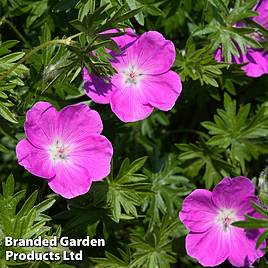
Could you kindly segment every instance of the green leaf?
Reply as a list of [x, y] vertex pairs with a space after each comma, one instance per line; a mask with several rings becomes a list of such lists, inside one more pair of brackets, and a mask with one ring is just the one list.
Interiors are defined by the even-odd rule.
[[122, 15], [118, 16], [114, 16], [113, 18], [109, 20], [109, 23], [113, 23], [113, 24], [126, 21], [127, 20], [131, 18], [140, 12], [143, 8], [143, 6], [140, 7], [127, 12]]
[[123, 179], [124, 180], [126, 179], [123, 177], [127, 176], [129, 177], [141, 168], [143, 167], [148, 157], [144, 157], [137, 159], [133, 162], [130, 165], [128, 159], [125, 159], [122, 164], [119, 172], [115, 180], [118, 180], [119, 182]]
[[[180, 75], [183, 81], [189, 78], [193, 80], [199, 80], [202, 86], [204, 84], [210, 85], [214, 87], [218, 87], [218, 83], [217, 80], [222, 73], [221, 69], [228, 66], [225, 64], [221, 64], [217, 63], [207, 48], [197, 49], [196, 48], [191, 37], [190, 37], [187, 42], [186, 46], [185, 55], [179, 54], [175, 62], [175, 67]], [[194, 34], [201, 34], [200, 30], [196, 29], [197, 32]], [[206, 31], [209, 29], [205, 29], [201, 31]]]
[[255, 16], [259, 14], [253, 11], [252, 11], [257, 2], [257, 0], [250, 0], [245, 3], [242, 3], [241, 7], [238, 3], [240, 2], [238, 0], [237, 3], [235, 7], [230, 13], [228, 18], [228, 22], [231, 24], [233, 24], [246, 18], [254, 17]]
[[108, 185], [107, 202], [112, 212], [112, 218], [118, 223], [123, 214], [122, 209], [126, 212], [127, 215], [136, 217], [138, 216], [136, 207], [141, 205], [142, 196], [145, 192], [149, 191], [148, 184], [144, 182], [147, 179], [144, 175], [135, 173], [145, 164], [147, 157], [143, 157], [134, 161], [130, 164], [128, 159], [124, 160], [121, 166], [118, 174], [115, 179], [108, 178]]
[[6, 197], [12, 196], [14, 193], [15, 184], [14, 177], [12, 174], [10, 174], [6, 181], [2, 183], [3, 191], [3, 196]]
[[16, 123], [18, 123], [15, 117], [10, 111], [4, 104], [0, 102], [0, 115], [4, 118], [12, 123], [18, 124]]
[[183, 167], [186, 166], [186, 175], [192, 177], [196, 177], [204, 168], [204, 172], [202, 176], [205, 182], [206, 189], [208, 189], [219, 182], [222, 177], [229, 176], [236, 173], [236, 171], [233, 166], [223, 159], [222, 154], [224, 150], [211, 145], [207, 142], [202, 140], [194, 144], [179, 144], [176, 146], [180, 149], [181, 153], [179, 156], [179, 160], [183, 162]]
[[161, 225], [155, 225], [153, 232], [149, 231], [144, 235], [133, 233], [131, 235], [131, 242], [130, 246], [135, 251], [133, 255], [133, 259], [129, 267], [131, 268], [154, 267], [158, 267], [167, 268], [171, 267], [171, 264], [176, 262], [175, 254], [172, 251], [170, 236], [173, 231], [177, 229], [178, 225], [178, 220], [167, 220], [167, 218], [162, 218]]
[[79, 12], [78, 17], [80, 21], [84, 21], [83, 20], [86, 16], [87, 15], [89, 14], [87, 13], [93, 13], [93, 12], [95, 9], [95, 0], [89, 0], [87, 1], [85, 2], [87, 3], [82, 3], [81, 7], [79, 8]]
[[54, 6], [52, 10], [54, 12], [60, 12], [70, 9], [76, 5], [79, 0], [59, 0]]
[[[136, 10], [141, 7], [143, 6], [137, 1], [135, 0], [126, 0], [126, 1], [128, 5], [131, 10]], [[135, 15], [135, 18], [139, 24], [143, 26], [144, 24], [144, 16], [142, 12], [139, 12], [139, 13]]]
[[257, 218], [255, 218], [245, 215], [246, 221], [239, 221], [232, 223], [232, 225], [238, 227], [248, 229], [268, 228], [268, 219], [266, 220], [261, 219]]
[[194, 187], [186, 177], [180, 176], [181, 170], [177, 165], [177, 159], [171, 156], [164, 160], [164, 164], [160, 164], [160, 170], [157, 172], [152, 172], [148, 170], [145, 170], [145, 173], [151, 183], [151, 192], [148, 192], [143, 201], [142, 208], [142, 212], [143, 210], [146, 214], [145, 222], [149, 222], [149, 227], [151, 230], [154, 224], [159, 224], [161, 219], [162, 215], [166, 215], [167, 217], [171, 217], [175, 214], [182, 203], [182, 197], [188, 194], [192, 191]]
[[83, 23], [81, 21], [77, 20], [74, 20], [69, 22], [73, 27], [79, 31], [83, 32], [87, 32], [87, 30]]
[[268, 210], [262, 207], [256, 203], [253, 202], [252, 205], [255, 210], [264, 216], [268, 219]]
[[25, 54], [24, 52], [16, 52], [9, 54], [5, 56], [0, 59], [1, 62], [5, 62], [12, 63], [22, 58]]
[[[45, 200], [41, 203], [34, 207], [33, 207], [36, 200], [37, 195], [37, 191], [33, 192], [29, 198], [25, 202], [21, 207], [21, 208], [17, 214], [17, 207], [22, 198], [25, 194], [25, 190], [20, 191], [14, 194], [14, 188], [15, 184], [14, 179], [11, 174], [6, 181], [7, 182], [3, 182], [3, 195], [0, 195], [0, 227], [1, 225], [0, 234], [2, 240], [6, 236], [10, 236], [14, 238], [21, 238], [19, 239], [27, 238], [34, 239], [39, 236], [46, 236], [51, 235], [51, 228], [46, 225], [50, 218], [50, 217], [43, 215], [42, 217], [41, 213], [51, 206], [52, 200], [48, 202]], [[17, 252], [22, 252], [26, 253], [32, 251], [32, 248], [20, 247], [10, 247], [9, 251], [10, 250]], [[18, 262], [7, 261], [8, 267], [12, 264], [12, 266], [18, 264]], [[42, 251], [47, 251], [47, 249], [43, 247], [38, 249]], [[25, 264], [29, 261], [21, 261], [20, 264]]]
[[7, 149], [4, 145], [0, 144], [0, 151], [3, 153], [9, 153], [9, 149]]
[[210, 4], [211, 4], [220, 11], [224, 13], [226, 16], [229, 12], [228, 7], [226, 5], [223, 0], [208, 0]]
[[95, 262], [102, 267], [107, 268], [129, 268], [130, 258], [130, 252], [126, 252], [120, 251], [122, 259], [121, 259], [114, 255], [106, 251], [105, 252], [105, 258], [91, 258], [91, 260]]
[[35, 203], [38, 193], [38, 191], [34, 191], [31, 195], [25, 202], [23, 206], [19, 212], [18, 211], [17, 217], [20, 217], [25, 214], [29, 212], [33, 207]]
[[267, 152], [268, 147], [264, 140], [268, 135], [268, 117], [264, 112], [264, 108], [260, 107], [257, 111], [254, 116], [249, 116], [250, 108], [250, 104], [242, 106], [237, 110], [236, 101], [232, 101], [229, 95], [225, 94], [224, 99], [224, 109], [218, 109], [217, 113], [214, 117], [214, 123], [206, 121], [200, 124], [207, 129], [212, 137], [209, 140], [207, 144], [221, 148], [225, 150], [230, 149], [230, 156], [233, 161], [237, 161], [241, 166], [243, 173], [245, 170], [245, 162], [250, 161], [252, 157], [257, 158], [260, 153]]
[[258, 249], [260, 245], [261, 245], [264, 240], [268, 238], [268, 230], [267, 230], [263, 232], [258, 238], [256, 245], [256, 249]]

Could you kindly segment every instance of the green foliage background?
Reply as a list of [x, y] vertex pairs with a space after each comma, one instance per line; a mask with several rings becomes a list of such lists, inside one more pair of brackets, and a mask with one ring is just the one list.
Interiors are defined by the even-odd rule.
[[[47, 267], [58, 268], [89, 267], [130, 268], [201, 267], [185, 253], [184, 238], [187, 232], [177, 218], [183, 198], [195, 188], [211, 188], [225, 176], [246, 176], [254, 179], [263, 203], [268, 204], [268, 189], [267, 172], [260, 174], [267, 165], [268, 145], [268, 76], [255, 79], [246, 77], [240, 66], [216, 62], [213, 57], [214, 50], [221, 45], [226, 62], [230, 62], [231, 56], [249, 47], [267, 47], [266, 43], [261, 44], [253, 39], [251, 34], [258, 29], [267, 40], [268, 32], [248, 19], [256, 14], [252, 10], [257, 0], [56, 0], [0, 0], [0, 177], [3, 183], [0, 199], [0, 262], [2, 268], [20, 264], [24, 267]], [[71, 200], [66, 200], [52, 193], [44, 180], [34, 177], [17, 164], [14, 147], [24, 135], [23, 126], [27, 109], [40, 100], [49, 101], [59, 109], [69, 104], [84, 102], [100, 113], [104, 124], [104, 134], [113, 144], [114, 152], [112, 172], [105, 180], [94, 184], [88, 194]], [[183, 92], [173, 110], [167, 113], [156, 111], [147, 119], [138, 123], [124, 124], [115, 117], [108, 106], [93, 103], [84, 94], [81, 73], [83, 65], [100, 76], [114, 73], [104, 48], [117, 49], [110, 35], [98, 35], [103, 31], [112, 28], [123, 28], [129, 26], [134, 28], [138, 34], [155, 29], [174, 42], [178, 53], [173, 69], [179, 73], [183, 81]], [[5, 261], [3, 239], [7, 234], [16, 238], [34, 238], [40, 235], [47, 237], [54, 235], [78, 238], [88, 236], [106, 239], [106, 248], [83, 248], [85, 256], [84, 262], [48, 263], [14, 263]], [[268, 213], [256, 206], [267, 218], [261, 222], [248, 218], [247, 223], [236, 223], [246, 229], [255, 226], [268, 228]], [[248, 28], [238, 29], [233, 27], [234, 23], [244, 20], [248, 23]], [[264, 257], [256, 267], [267, 267]], [[13, 248], [19, 252], [29, 252], [28, 248]], [[90, 55], [90, 51], [96, 51], [96, 56]], [[227, 262], [220, 267], [230, 267]], [[268, 236], [267, 231], [261, 240]]]

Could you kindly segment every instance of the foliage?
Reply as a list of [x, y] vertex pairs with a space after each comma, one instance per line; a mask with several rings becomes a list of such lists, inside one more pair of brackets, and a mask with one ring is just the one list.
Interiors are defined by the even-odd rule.
[[181, 205], [182, 197], [188, 194], [194, 187], [194, 185], [191, 185], [188, 179], [180, 175], [180, 168], [176, 166], [175, 162], [174, 157], [170, 156], [161, 167], [158, 172], [153, 172], [149, 170], [145, 170], [144, 173], [146, 174], [150, 181], [153, 193], [146, 196], [143, 201], [142, 210], [146, 212], [146, 219], [149, 223], [150, 229], [156, 224], [160, 224], [161, 220], [164, 215], [168, 215], [170, 218], [177, 214], [177, 210]]
[[230, 149], [230, 157], [233, 161], [237, 161], [241, 166], [243, 172], [245, 172], [245, 161], [250, 161], [252, 157], [257, 158], [260, 153], [267, 153], [267, 146], [266, 142], [268, 134], [268, 118], [265, 112], [265, 108], [261, 107], [257, 110], [256, 114], [250, 117], [249, 116], [251, 105], [249, 104], [240, 107], [237, 112], [236, 101], [232, 101], [228, 95], [225, 95], [224, 102], [224, 106], [225, 110], [219, 109], [214, 117], [215, 123], [209, 122], [203, 122], [202, 126], [208, 129], [209, 133], [212, 137], [209, 139], [208, 144], [213, 146], [217, 146], [225, 150]]
[[195, 44], [193, 43], [193, 39], [190, 37], [187, 41], [185, 51], [179, 53], [175, 64], [178, 68], [178, 72], [180, 73], [182, 80], [186, 80], [187, 77], [193, 80], [199, 80], [202, 86], [204, 83], [214, 87], [220, 87], [216, 79], [218, 76], [222, 75], [221, 69], [227, 66], [226, 64], [220, 64], [216, 62], [216, 61], [206, 48], [197, 49]]
[[252, 38], [248, 35], [254, 30], [251, 28], [244, 28], [234, 27], [235, 23], [239, 22], [247, 18], [252, 17], [257, 14], [252, 11], [257, 2], [256, 0], [247, 1], [246, 3], [243, 1], [236, 1], [232, 8], [228, 8], [228, 3], [232, 1], [219, 1], [209, 0], [208, 2], [212, 7], [214, 14], [214, 18], [206, 25], [197, 27], [193, 32], [193, 36], [198, 35], [209, 34], [208, 38], [211, 40], [212, 47], [212, 51], [215, 51], [221, 45], [223, 57], [227, 62], [231, 62], [232, 58], [232, 54], [239, 57], [239, 52], [241, 51], [245, 54], [247, 46], [256, 48], [260, 47], [257, 41]]
[[171, 241], [170, 237], [172, 232], [177, 229], [178, 221], [173, 219], [174, 220], [167, 220], [167, 218], [164, 218], [162, 224], [159, 226], [154, 226], [152, 232], [148, 232], [142, 235], [138, 235], [133, 232], [131, 235], [131, 242], [126, 252], [119, 250], [122, 259], [120, 259], [114, 255], [108, 252], [105, 253], [105, 258], [94, 258], [93, 260], [98, 263], [102, 267], [132, 267], [170, 267], [170, 264], [175, 263], [176, 259], [174, 254], [171, 249]]
[[138, 216], [136, 206], [141, 206], [142, 194], [150, 189], [148, 184], [144, 182], [147, 178], [141, 174], [135, 174], [135, 172], [141, 168], [144, 164], [146, 160], [146, 157], [135, 160], [131, 165], [128, 159], [124, 160], [120, 168], [118, 175], [114, 179], [110, 178], [107, 179], [108, 185], [107, 201], [109, 205], [112, 209], [112, 215], [114, 220], [118, 223], [122, 215], [122, 207], [127, 215], [136, 217]]
[[[7, 235], [14, 238], [33, 239], [39, 236], [47, 237], [50, 236], [51, 227], [46, 224], [52, 219], [43, 213], [51, 207], [55, 203], [55, 199], [47, 199], [35, 205], [36, 200], [38, 195], [38, 191], [34, 191], [27, 199], [23, 204], [17, 212], [18, 205], [21, 201], [24, 196], [25, 196], [26, 190], [22, 190], [14, 194], [14, 186], [15, 184], [13, 175], [10, 175], [7, 179], [7, 181], [2, 183], [3, 192], [0, 196], [0, 211], [1, 209], [0, 221], [1, 227], [0, 238], [2, 242]], [[14, 264], [14, 261], [5, 261], [5, 252], [6, 248], [4, 246], [1, 242], [0, 256], [1, 254], [1, 263], [2, 267]], [[30, 249], [18, 247], [14, 247], [11, 249], [15, 252], [26, 252]], [[44, 249], [37, 249], [42, 252]], [[19, 263], [23, 265], [23, 262]]]

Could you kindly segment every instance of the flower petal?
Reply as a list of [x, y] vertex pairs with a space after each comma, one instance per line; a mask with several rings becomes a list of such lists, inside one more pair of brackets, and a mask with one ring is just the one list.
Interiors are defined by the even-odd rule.
[[72, 164], [58, 163], [56, 169], [57, 170], [56, 175], [48, 182], [49, 186], [52, 190], [65, 198], [69, 199], [87, 193], [89, 190], [92, 182], [89, 174], [87, 169], [79, 165]]
[[111, 92], [112, 88], [111, 84], [104, 81], [104, 79], [98, 77], [92, 74], [89, 74], [87, 69], [84, 67], [82, 72], [84, 83], [85, 91], [86, 93], [94, 102], [102, 104], [108, 104], [110, 101]]
[[[127, 48], [131, 45], [136, 41], [138, 37], [131, 28], [127, 28], [123, 31], [125, 31], [125, 34], [120, 36], [110, 38], [116, 42], [121, 51], [122, 51]], [[111, 29], [106, 31], [105, 31], [100, 34], [118, 33], [121, 32], [117, 29]], [[115, 52], [109, 51], [113, 54]]]
[[[258, 49], [248, 48], [247, 52], [244, 56], [240, 50], [240, 57], [234, 56], [232, 56], [232, 63], [240, 64], [244, 64], [246, 65], [242, 66], [242, 70], [245, 72], [248, 77], [259, 77], [263, 75], [268, 73], [268, 53], [261, 49]], [[215, 59], [219, 62], [223, 61], [221, 48], [218, 48], [214, 55]]]
[[[232, 55], [231, 62], [228, 63], [232, 64], [231, 63], [241, 64], [245, 64], [247, 61], [246, 55], [242, 53], [241, 49], [237, 46], [237, 48], [239, 52], [239, 57], [237, 56]], [[215, 60], [219, 61], [217, 62], [222, 62], [224, 61], [222, 53], [222, 48], [220, 47], [215, 51], [214, 56]]]
[[243, 177], [238, 177], [234, 178], [225, 178], [213, 189], [212, 194], [212, 199], [215, 205], [216, 205], [220, 208], [239, 208], [240, 206], [240, 202], [241, 202], [251, 196], [254, 196], [255, 188], [253, 184], [250, 179]]
[[212, 202], [211, 198], [212, 194], [209, 190], [198, 189], [193, 191], [190, 195], [186, 197], [183, 203], [182, 209], [179, 214], [179, 217], [182, 222], [190, 231], [195, 232], [202, 232], [206, 231], [214, 225], [215, 218], [217, 214], [217, 209]]
[[34, 175], [40, 177], [49, 179], [55, 175], [55, 172], [51, 161], [48, 153], [44, 150], [37, 148], [30, 143], [27, 139], [23, 139], [17, 144], [16, 149], [16, 154], [19, 164], [25, 168], [28, 171]]
[[180, 78], [178, 74], [172, 71], [167, 71], [169, 72], [159, 75], [151, 75], [146, 76], [146, 78], [142, 80], [142, 89], [144, 90], [144, 94], [147, 96], [147, 100], [149, 104], [161, 110], [166, 111], [171, 110], [175, 104], [175, 103], [181, 92], [182, 86]]
[[53, 137], [56, 130], [56, 128], [58, 113], [56, 109], [48, 102], [38, 102], [27, 112], [26, 116], [25, 127], [24, 125], [26, 135], [30, 142], [35, 146], [39, 148], [44, 148], [52, 142], [51, 137]]
[[107, 176], [110, 172], [110, 164], [113, 153], [112, 145], [107, 138], [101, 135], [90, 135], [77, 142], [70, 157], [71, 157], [72, 161], [75, 165], [81, 165], [87, 169], [91, 180], [95, 181], [100, 180]]
[[255, 10], [259, 15], [254, 17], [253, 20], [261, 25], [265, 28], [267, 29], [268, 27], [268, 0], [260, 0]]
[[223, 60], [222, 54], [222, 50], [220, 46], [215, 52], [214, 55], [215, 60], [219, 62], [222, 62]]
[[263, 243], [262, 244], [258, 250], [256, 250], [256, 245], [257, 239], [260, 234], [261, 233], [257, 230], [251, 230], [245, 231], [244, 229], [233, 227], [231, 233], [229, 237], [229, 254], [228, 259], [232, 265], [236, 266], [237, 267], [247, 267], [252, 264], [258, 259], [264, 255], [265, 242]]
[[239, 218], [239, 220], [244, 220], [244, 215], [247, 214], [254, 214], [255, 211], [252, 205], [252, 202], [258, 202], [258, 198], [255, 196], [250, 196], [245, 199], [245, 198], [238, 204], [237, 208], [236, 213]]
[[249, 63], [242, 67], [242, 69], [246, 72], [247, 76], [252, 77], [259, 77], [265, 74], [268, 74], [268, 53], [262, 50], [252, 49], [248, 49], [248, 51], [245, 57], [246, 57], [246, 60], [244, 61]]
[[[124, 63], [124, 66], [131, 64], [137, 65], [143, 74], [159, 74], [167, 72], [173, 64], [176, 56], [174, 44], [170, 41], [165, 39], [161, 34], [155, 31], [150, 31], [141, 35], [126, 51], [125, 55], [122, 55], [119, 60], [121, 64]], [[121, 67], [117, 64], [114, 65], [112, 60], [112, 64], [118, 71]]]
[[228, 244], [226, 243], [226, 239], [222, 236], [220, 228], [214, 227], [203, 233], [194, 233], [190, 232], [186, 238], [186, 250], [188, 255], [198, 260], [201, 265], [207, 267], [213, 267], [218, 265], [225, 261], [228, 255]]
[[63, 138], [65, 142], [68, 142], [80, 139], [89, 134], [98, 134], [102, 132], [103, 127], [101, 119], [99, 114], [95, 111], [90, 109], [87, 105], [83, 104], [78, 104], [74, 105], [69, 105], [64, 108], [59, 112], [58, 125], [58, 135]]
[[134, 86], [128, 86], [123, 84], [119, 75], [115, 74], [112, 79], [112, 83], [117, 86], [116, 87], [111, 97], [111, 108], [114, 113], [118, 116], [118, 118], [124, 122], [132, 122], [145, 119], [153, 112], [153, 107], [147, 103], [144, 93], [141, 89]]

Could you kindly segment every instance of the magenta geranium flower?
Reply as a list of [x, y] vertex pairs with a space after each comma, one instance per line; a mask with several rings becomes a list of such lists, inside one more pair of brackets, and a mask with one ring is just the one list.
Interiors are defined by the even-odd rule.
[[[246, 64], [242, 68], [246, 75], [250, 77], [259, 77], [265, 74], [268, 74], [268, 53], [262, 49], [255, 49], [249, 47], [246, 54], [243, 54], [240, 50], [240, 57], [234, 56], [232, 58], [232, 63], [242, 64]], [[259, 14], [251, 19], [260, 24], [264, 28], [268, 29], [268, 0], [260, 0], [254, 9], [258, 13]], [[222, 61], [222, 51], [220, 47], [216, 52], [215, 59], [220, 62]], [[262, 42], [263, 40], [262, 36], [256, 32], [255, 36], [256, 40]], [[241, 23], [237, 23], [234, 27], [245, 27], [245, 24]]]
[[71, 105], [64, 108], [59, 112], [48, 102], [38, 102], [27, 112], [25, 126], [26, 138], [21, 140], [17, 145], [16, 152], [19, 164], [34, 175], [44, 178], [48, 180], [48, 184], [53, 191], [66, 198], [72, 198], [87, 193], [92, 182], [100, 180], [108, 175], [110, 171], [110, 163], [113, 152], [112, 146], [108, 139], [100, 134], [103, 128], [101, 119], [99, 115], [96, 111], [90, 110], [88, 106], [84, 104]]
[[160, 33], [153, 31], [146, 32], [140, 36], [135, 35], [132, 30], [127, 29], [127, 34], [122, 36], [113, 38], [118, 45], [121, 51], [120, 53], [115, 53], [111, 52], [112, 58], [111, 63], [117, 72], [110, 78], [103, 79], [89, 73], [85, 67], [83, 70], [83, 78], [85, 82], [85, 86], [86, 94], [94, 101], [98, 103], [106, 104], [110, 103], [112, 111], [124, 122], [131, 122], [144, 119], [150, 115], [155, 107], [164, 111], [171, 110], [181, 92], [182, 88], [181, 81], [179, 75], [170, 69], [174, 62], [176, 55], [174, 46], [172, 42], [164, 38]]
[[260, 0], [257, 5], [255, 9], [255, 10], [258, 14], [258, 16], [255, 16], [253, 19], [253, 20], [261, 25], [265, 28], [268, 29], [268, 0]]
[[248, 214], [255, 217], [261, 217], [256, 213], [252, 207], [251, 202], [259, 200], [254, 194], [255, 188], [251, 181], [244, 177], [238, 177], [233, 179], [229, 178], [225, 178], [211, 191], [200, 189], [194, 191], [184, 200], [182, 209], [179, 214], [179, 218], [186, 227], [190, 231], [186, 238], [186, 249], [188, 255], [196, 259], [204, 266], [216, 266], [228, 259], [231, 264], [236, 267], [247, 267], [253, 263], [257, 259], [264, 255], [265, 241], [257, 250], [256, 245], [257, 239], [260, 234], [260, 230], [244, 231], [246, 230], [231, 225], [234, 221], [244, 220], [244, 215]]
[[[260, 49], [248, 48], [246, 54], [242, 54], [242, 52], [240, 52], [240, 57], [234, 56], [232, 56], [232, 63], [241, 64], [246, 64], [240, 68], [245, 72], [248, 77], [259, 77], [263, 75], [268, 73], [268, 53], [262, 49]], [[218, 62], [222, 62], [222, 52], [220, 47], [216, 52], [215, 57], [215, 58]]]

